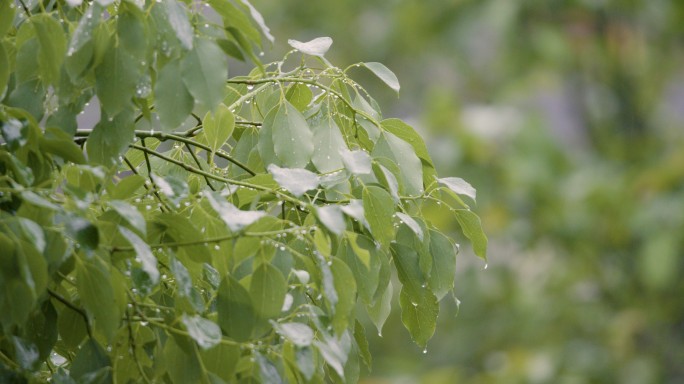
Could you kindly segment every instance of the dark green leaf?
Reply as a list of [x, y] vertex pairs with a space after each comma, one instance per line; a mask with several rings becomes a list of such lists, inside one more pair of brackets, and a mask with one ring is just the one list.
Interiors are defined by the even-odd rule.
[[82, 150], [78, 145], [73, 142], [72, 136], [59, 128], [53, 127], [47, 127], [45, 133], [39, 140], [40, 149], [58, 156], [65, 160], [78, 164], [84, 164], [86, 161]]
[[76, 283], [81, 300], [91, 319], [95, 324], [95, 329], [99, 330], [108, 340], [112, 340], [119, 326], [121, 315], [116, 300], [114, 288], [112, 284], [111, 276], [107, 266], [98, 256], [93, 258], [80, 260], [76, 263], [77, 279]]
[[103, 348], [93, 339], [88, 339], [81, 347], [75, 357], [71, 366], [70, 372], [70, 376], [80, 383], [87, 376], [96, 372], [104, 368], [108, 368], [111, 364], [109, 358]]
[[5, 93], [7, 89], [7, 85], [9, 80], [10, 71], [10, 67], [9, 58], [4, 45], [0, 42], [0, 100], [4, 98]]
[[193, 47], [182, 60], [181, 66], [182, 80], [188, 90], [195, 100], [209, 110], [213, 110], [224, 98], [228, 64], [224, 54], [214, 41], [202, 38], [197, 38]]
[[250, 339], [254, 327], [257, 319], [249, 292], [236, 280], [231, 276], [227, 276], [222, 281], [218, 291], [216, 306], [218, 314], [218, 323], [226, 335], [238, 341], [245, 341]]
[[219, 344], [208, 350], [201, 350], [200, 353], [204, 367], [210, 372], [214, 373], [226, 382], [230, 382], [234, 373], [236, 365], [240, 356], [240, 347], [233, 345]]
[[456, 255], [453, 245], [447, 236], [431, 229], [430, 234], [430, 254], [433, 258], [432, 269], [428, 281], [430, 287], [439, 301], [454, 287], [454, 279], [456, 271]]
[[400, 305], [402, 309], [402, 322], [410, 333], [414, 341], [421, 347], [426, 347], [427, 343], [434, 333], [436, 326], [436, 321], [439, 310], [439, 306], [435, 296], [428, 290], [424, 290], [422, 294], [417, 295], [411, 295], [402, 289], [400, 296]]
[[128, 146], [134, 139], [134, 117], [132, 112], [128, 110], [117, 115], [111, 120], [104, 118], [98, 123], [90, 134], [86, 143], [86, 149], [89, 161], [95, 164], [101, 164], [107, 166], [112, 165], [119, 162], [118, 157], [125, 152]]
[[117, 115], [122, 112], [126, 115], [133, 115], [129, 112], [124, 110], [131, 106], [131, 99], [135, 92], [138, 79], [140, 75], [140, 67], [139, 62], [128, 54], [122, 47], [112, 43], [104, 55], [102, 62], [95, 70], [96, 84], [96, 93], [104, 111], [108, 117], [103, 116], [103, 120], [114, 117], [127, 120], [132, 120], [132, 116], [121, 117]]

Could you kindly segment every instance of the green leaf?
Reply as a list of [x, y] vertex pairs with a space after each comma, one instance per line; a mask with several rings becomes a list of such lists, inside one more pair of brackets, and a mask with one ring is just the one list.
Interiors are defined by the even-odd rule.
[[78, 216], [69, 216], [64, 218], [67, 233], [79, 244], [81, 248], [88, 250], [95, 250], [99, 245], [100, 238], [98, 228], [93, 223], [88, 220]]
[[130, 3], [126, 2], [122, 2], [120, 6], [120, 10], [118, 14], [117, 23], [117, 33], [119, 42], [128, 52], [131, 56], [139, 60], [144, 60], [148, 53], [148, 34], [145, 22], [144, 16], [140, 10]]
[[181, 78], [181, 70], [179, 61], [170, 61], [159, 71], [156, 84], [154, 89], [155, 99], [155, 109], [159, 117], [163, 129], [168, 132], [172, 131], [183, 123], [193, 110], [194, 104], [194, 100]]
[[257, 315], [263, 319], [268, 319], [276, 317], [280, 314], [288, 287], [285, 279], [280, 271], [269, 263], [263, 263], [258, 266], [252, 276], [249, 292]]
[[[166, 370], [170, 379], [173, 384], [199, 383], [202, 374], [201, 367], [196, 354], [193, 350], [189, 350], [179, 345], [174, 338], [170, 337], [166, 341], [163, 351], [163, 359], [159, 359], [165, 362], [162, 368]], [[186, 346], [187, 344], [182, 345]]]
[[88, 137], [86, 144], [86, 150], [90, 163], [109, 166], [119, 162], [118, 157], [125, 152], [129, 144], [133, 142], [135, 129], [133, 112], [128, 110], [117, 115], [111, 120], [104, 118], [98, 123]]
[[389, 282], [381, 297], [374, 303], [367, 305], [366, 309], [369, 317], [378, 330], [378, 335], [382, 337], [382, 329], [391, 312], [391, 304], [393, 293], [393, 287], [391, 282]]
[[[13, 21], [15, 16], [16, 8], [13, 2], [9, 1], [2, 1], [0, 4], [0, 37], [4, 37], [7, 32], [13, 27]], [[2, 87], [0, 87], [0, 91], [2, 90]], [[0, 92], [1, 96], [2, 92]]]
[[340, 151], [348, 151], [344, 138], [339, 128], [330, 114], [317, 119], [313, 124], [311, 128], [313, 133], [314, 148], [311, 161], [321, 173], [326, 173], [344, 168], [343, 157]]
[[422, 165], [411, 145], [389, 132], [383, 132], [380, 136], [372, 152], [372, 156], [376, 158], [384, 157], [394, 162], [402, 173], [396, 176], [401, 180], [401, 184], [404, 185], [407, 194], [412, 195], [419, 195], [423, 193], [423, 180]]
[[153, 172], [151, 175], [152, 179], [159, 190], [164, 195], [174, 204], [178, 206], [182, 200], [186, 199], [189, 194], [189, 187], [187, 182], [182, 178], [172, 174], [168, 174], [162, 177]]
[[454, 281], [456, 270], [456, 254], [453, 245], [447, 236], [437, 231], [430, 230], [430, 243], [429, 250], [433, 260], [431, 272], [427, 282], [439, 301], [454, 287]]
[[369, 155], [366, 151], [361, 150], [357, 150], [351, 151], [345, 148], [343, 148], [339, 153], [346, 169], [353, 174], [357, 175], [361, 175], [370, 174], [372, 169], [371, 164], [371, 159]]
[[347, 361], [351, 346], [351, 338], [348, 333], [343, 333], [339, 339], [329, 335], [321, 334], [321, 339], [313, 341], [315, 346], [316, 346], [326, 362], [341, 378], [344, 378], [344, 367]]
[[400, 90], [400, 85], [398, 80], [395, 74], [384, 65], [378, 62], [368, 62], [362, 64], [376, 75], [380, 79], [392, 89], [398, 93]]
[[160, 275], [157, 266], [157, 260], [148, 245], [136, 234], [125, 227], [119, 225], [119, 231], [133, 247], [136, 255], [136, 260], [139, 260], [142, 265], [143, 270], [148, 276], [153, 285], [156, 285], [159, 281], [159, 277]]
[[469, 183], [462, 179], [457, 177], [438, 178], [438, 183], [445, 186], [455, 193], [460, 195], [464, 195], [470, 197], [474, 202], [476, 199], [476, 190]]
[[172, 273], [175, 278], [178, 294], [182, 297], [190, 297], [191, 293], [192, 293], [193, 283], [192, 279], [188, 270], [183, 264], [174, 257], [169, 257], [169, 266]]
[[[96, 86], [95, 90], [103, 109], [108, 117], [111, 118], [128, 108], [131, 104], [131, 99], [135, 92], [137, 83], [140, 73], [140, 67], [138, 61], [132, 57], [119, 45], [111, 44], [105, 53], [101, 64], [95, 70]], [[123, 119], [132, 120], [132, 116], [128, 116]], [[128, 115], [130, 112], [126, 111], [124, 114]], [[103, 120], [107, 119], [103, 115]]]
[[5, 93], [7, 89], [7, 85], [9, 80], [10, 71], [10, 67], [9, 58], [4, 45], [0, 42], [0, 100], [4, 98]]
[[240, 356], [240, 347], [235, 345], [219, 344], [208, 350], [200, 350], [200, 354], [203, 364], [208, 371], [214, 373], [226, 382], [230, 381], [235, 371], [235, 367]]
[[288, 44], [295, 49], [307, 55], [323, 57], [324, 55], [329, 49], [333, 42], [333, 40], [329, 37], [321, 37], [313, 39], [307, 42], [302, 42], [292, 39], [288, 40]]
[[[86, 377], [90, 376], [101, 370], [110, 368], [111, 363], [104, 349], [93, 339], [89, 339], [80, 348], [73, 361], [70, 368], [70, 376], [79, 382], [85, 381]], [[103, 382], [110, 382], [111, 378], [108, 380]]]
[[221, 340], [221, 331], [218, 325], [212, 321], [196, 315], [194, 316], [188, 316], [187, 314], [183, 314], [182, 321], [191, 337], [198, 345], [202, 350], [207, 350], [219, 344]]
[[98, 257], [80, 260], [76, 265], [76, 271], [77, 279], [76, 283], [81, 301], [95, 325], [95, 329], [99, 330], [108, 340], [112, 340], [119, 326], [121, 315], [116, 300], [110, 273], [106, 263]]
[[406, 214], [401, 212], [397, 212], [396, 214], [398, 218], [412, 230], [416, 235], [421, 242], [422, 242], [424, 238], [424, 234], [422, 229], [418, 222], [410, 216]]
[[290, 192], [297, 197], [302, 196], [307, 191], [312, 190], [317, 188], [319, 184], [319, 178], [317, 174], [302, 168], [281, 168], [274, 164], [270, 164], [266, 169], [273, 175], [273, 179], [282, 187]]
[[214, 210], [218, 213], [220, 217], [232, 232], [238, 232], [245, 227], [250, 225], [266, 215], [266, 213], [262, 211], [244, 211], [240, 210], [232, 204], [224, 200], [224, 198], [217, 194], [205, 193], [205, 196]]
[[356, 282], [351, 270], [343, 261], [337, 258], [333, 258], [331, 268], [334, 284], [338, 299], [335, 305], [332, 323], [333, 329], [337, 335], [342, 334], [348, 328], [353, 317], [353, 312], [356, 302]]
[[363, 189], [362, 195], [364, 214], [365, 218], [369, 224], [371, 233], [376, 240], [385, 247], [388, 247], [395, 234], [394, 230], [392, 217], [394, 214], [394, 202], [391, 196], [382, 188], [374, 186], [370, 186]]
[[145, 220], [141, 213], [132, 205], [124, 201], [116, 200], [112, 200], [107, 203], [115, 212], [129, 224], [132, 228], [136, 230], [138, 234], [144, 237], [146, 234], [147, 229]]
[[314, 337], [314, 332], [309, 326], [303, 323], [297, 323], [293, 322], [285, 323], [279, 323], [272, 321], [271, 322], [276, 332], [290, 341], [295, 345], [299, 347], [306, 347], [312, 344]]
[[366, 367], [370, 370], [372, 365], [372, 357], [369, 346], [368, 341], [366, 337], [365, 330], [362, 324], [357, 320], [354, 326], [354, 338], [358, 347], [358, 351]]
[[247, 0], [241, 0], [242, 3], [247, 6], [253, 19], [257, 24], [260, 28], [262, 32], [267, 38], [272, 44], [275, 39], [271, 34], [269, 28], [265, 24], [264, 18], [252, 4]]
[[28, 341], [16, 336], [12, 336], [11, 339], [12, 340], [15, 352], [15, 358], [19, 364], [19, 366], [25, 370], [33, 370], [35, 365], [39, 358], [39, 353], [37, 348], [32, 342]]
[[293, 105], [285, 101], [277, 107], [277, 111], [273, 121], [272, 134], [273, 150], [282, 165], [289, 168], [305, 168], [311, 158], [314, 150], [313, 141], [313, 135], [306, 121], [302, 115]]
[[55, 127], [49, 127], [45, 129], [45, 134], [39, 138], [40, 149], [58, 156], [65, 160], [78, 164], [84, 164], [86, 161], [82, 150], [78, 145], [74, 143], [72, 136], [60, 129]]
[[305, 84], [301, 83], [295, 83], [289, 87], [286, 93], [286, 99], [301, 112], [304, 112], [308, 107], [311, 102], [313, 97], [313, 93], [309, 87]]
[[424, 290], [424, 293], [416, 296], [409, 295], [403, 288], [400, 294], [400, 305], [402, 309], [402, 321], [416, 344], [422, 347], [426, 347], [427, 343], [434, 334], [436, 326], [436, 321], [439, 310], [439, 305], [434, 295], [428, 290]]
[[203, 120], [203, 132], [209, 146], [215, 151], [221, 148], [231, 136], [235, 126], [235, 117], [228, 107], [223, 104], [219, 104], [214, 113], [207, 112]]
[[216, 307], [218, 314], [218, 323], [226, 335], [238, 341], [246, 341], [250, 339], [255, 324], [257, 319], [249, 292], [236, 280], [231, 276], [226, 276], [221, 283], [217, 295]]
[[428, 152], [426, 144], [420, 135], [410, 126], [399, 119], [392, 118], [381, 121], [381, 125], [384, 129], [410, 144], [413, 148], [417, 156], [420, 158], [423, 165], [423, 180], [426, 186], [434, 181], [436, 174], [432, 160]]
[[264, 165], [275, 164], [280, 164], [280, 163], [275, 153], [274, 147], [273, 134], [280, 110], [280, 104], [270, 110], [265, 116], [259, 131], [257, 147], [258, 152]]
[[316, 207], [316, 214], [321, 223], [329, 230], [333, 233], [339, 236], [346, 230], [346, 223], [340, 207], [335, 205], [331, 205], [327, 206], [322, 206]]
[[185, 49], [189, 50], [193, 49], [193, 29], [191, 25], [186, 11], [183, 5], [176, 0], [169, 0], [163, 2], [159, 5], [164, 7], [165, 13], [168, 19], [169, 24], [175, 33], [177, 38]]
[[35, 30], [40, 47], [38, 58], [38, 64], [43, 75], [42, 79], [45, 83], [54, 85], [58, 83], [62, 64], [65, 56], [67, 44], [66, 36], [62, 27], [59, 22], [48, 14], [42, 14], [34, 16], [30, 20]]
[[475, 254], [486, 261], [487, 259], [487, 255], [486, 257], [488, 240], [482, 228], [480, 219], [476, 214], [469, 210], [463, 209], [457, 209], [455, 212], [457, 220], [465, 236], [471, 241]]
[[225, 56], [219, 47], [213, 41], [203, 38], [197, 38], [193, 47], [182, 60], [181, 66], [182, 80], [190, 93], [194, 97], [195, 101], [202, 105], [209, 110], [212, 110], [223, 100], [228, 72], [227, 70], [228, 64]]

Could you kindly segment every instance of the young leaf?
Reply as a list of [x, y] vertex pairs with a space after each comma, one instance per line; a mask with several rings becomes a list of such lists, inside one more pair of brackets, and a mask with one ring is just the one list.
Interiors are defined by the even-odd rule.
[[227, 70], [228, 64], [225, 56], [219, 47], [212, 41], [205, 38], [197, 38], [192, 49], [186, 55], [182, 60], [181, 65], [182, 80], [188, 90], [195, 100], [209, 110], [214, 109], [224, 97], [225, 87], [225, 83], [227, 79]]
[[289, 102], [285, 101], [277, 107], [277, 112], [274, 118], [272, 132], [273, 149], [281, 164], [290, 168], [305, 168], [311, 158], [314, 150], [313, 141], [313, 135], [306, 121], [299, 111]]
[[400, 90], [400, 85], [398, 80], [395, 74], [384, 65], [378, 62], [368, 62], [362, 64], [371, 71], [386, 84], [392, 89], [398, 93]]
[[294, 195], [298, 197], [302, 196], [307, 191], [317, 188], [319, 183], [319, 177], [314, 173], [305, 169], [299, 168], [281, 168], [274, 164], [270, 164], [267, 168], [269, 172], [273, 175], [274, 180], [282, 187], [289, 191]]
[[332, 44], [333, 40], [329, 37], [321, 37], [313, 39], [307, 42], [302, 42], [292, 39], [288, 40], [288, 44], [297, 50], [307, 55], [323, 57], [324, 55], [329, 49]]
[[181, 79], [181, 70], [179, 61], [169, 61], [159, 72], [154, 90], [155, 98], [155, 109], [158, 115], [163, 129], [168, 132], [172, 131], [184, 122], [192, 111], [194, 104], [194, 99]]
[[221, 332], [219, 326], [212, 321], [196, 315], [194, 316], [188, 316], [187, 314], [183, 314], [182, 321], [191, 338], [196, 341], [200, 349], [207, 350], [219, 344], [221, 340]]
[[464, 195], [469, 197], [475, 201], [476, 199], [476, 190], [469, 183], [462, 179], [457, 177], [438, 178], [438, 183], [445, 186], [455, 193], [460, 195]]
[[235, 125], [235, 117], [228, 107], [223, 104], [219, 104], [214, 113], [207, 112], [203, 120], [203, 132], [209, 146], [215, 151], [221, 148], [231, 136]]
[[394, 239], [394, 229], [392, 221], [392, 216], [394, 213], [394, 203], [392, 197], [382, 188], [374, 186], [369, 186], [362, 191], [364, 215], [369, 225], [371, 233], [376, 240], [385, 247], [389, 247], [390, 241]]

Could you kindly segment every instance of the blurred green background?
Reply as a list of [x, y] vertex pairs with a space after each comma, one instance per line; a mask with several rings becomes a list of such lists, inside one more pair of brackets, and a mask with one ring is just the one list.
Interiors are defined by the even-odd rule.
[[[282, 2], [253, 0], [278, 40], [265, 58], [276, 59], [288, 50], [287, 37], [304, 41], [319, 36], [331, 36], [335, 43], [327, 56], [340, 67], [361, 61], [381, 61], [397, 73], [403, 88], [399, 99], [381, 83], [361, 71], [354, 74], [372, 92], [388, 116], [404, 118], [425, 136], [441, 176], [462, 176], [478, 189], [477, 211], [490, 238], [489, 268], [470, 253], [463, 238], [458, 263], [456, 294], [461, 301], [459, 314], [454, 300], [444, 300], [436, 334], [425, 354], [413, 344], [395, 312], [380, 337], [367, 327], [374, 359], [373, 371], [364, 373], [363, 383], [684, 383], [684, 214], [684, 2], [677, 0], [363, 0], [329, 1], [293, 0]], [[456, 221], [435, 211], [429, 219], [456, 234]]]

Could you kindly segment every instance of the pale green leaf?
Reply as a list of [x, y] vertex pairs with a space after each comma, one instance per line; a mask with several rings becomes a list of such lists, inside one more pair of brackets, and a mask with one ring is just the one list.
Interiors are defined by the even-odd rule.
[[235, 125], [235, 117], [228, 107], [223, 104], [219, 104], [213, 113], [208, 111], [203, 120], [203, 132], [209, 146], [215, 151], [221, 148], [231, 136]]
[[245, 227], [255, 222], [266, 215], [266, 213], [262, 211], [243, 211], [239, 209], [232, 204], [224, 200], [224, 198], [217, 194], [205, 193], [205, 195], [211, 206], [218, 214], [231, 231], [236, 232], [240, 231]]
[[279, 118], [279, 114], [280, 106], [276, 106], [269, 111], [264, 118], [259, 133], [257, 147], [259, 154], [264, 165], [275, 164], [279, 164], [279, 161], [275, 153], [274, 147], [273, 134], [275, 127], [277, 118]]
[[293, 105], [285, 101], [277, 107], [277, 111], [273, 121], [272, 132], [273, 150], [280, 162], [280, 165], [290, 168], [304, 168], [309, 162], [314, 150], [313, 139], [313, 135], [306, 121], [302, 115]]
[[269, 29], [266, 25], [263, 17], [253, 5], [247, 0], [241, 0], [241, 2], [247, 6], [250, 10], [250, 14], [259, 27], [266, 38], [272, 43], [274, 42], [274, 38]]
[[62, 27], [56, 19], [47, 14], [40, 14], [31, 18], [31, 23], [35, 29], [40, 48], [38, 58], [38, 64], [43, 75], [42, 80], [47, 83], [53, 85], [58, 83], [62, 64], [65, 56], [67, 44], [66, 36]]
[[279, 323], [272, 321], [270, 321], [277, 333], [289, 340], [295, 345], [299, 347], [307, 347], [313, 342], [314, 334], [313, 330], [307, 325], [303, 323], [297, 323], [293, 322], [285, 323]]
[[338, 299], [335, 305], [332, 323], [333, 329], [338, 335], [343, 333], [348, 327], [353, 316], [353, 312], [356, 302], [356, 282], [351, 270], [343, 261], [337, 258], [333, 258], [331, 268], [334, 284]]
[[424, 234], [422, 229], [418, 222], [410, 216], [406, 214], [401, 212], [397, 212], [396, 214], [398, 218], [412, 230], [416, 235], [421, 242], [424, 238]]
[[311, 128], [313, 133], [314, 147], [312, 158], [312, 162], [321, 173], [325, 173], [337, 170], [343, 168], [343, 164], [341, 152], [347, 150], [345, 142], [340, 129], [330, 114], [314, 120]]
[[349, 151], [346, 147], [340, 150], [339, 153], [341, 157], [345, 167], [348, 171], [356, 175], [363, 175], [371, 173], [371, 159], [369, 155], [366, 151], [360, 150]]
[[180, 63], [177, 61], [170, 61], [159, 71], [154, 89], [155, 99], [155, 109], [160, 119], [161, 125], [164, 130], [168, 132], [172, 131], [184, 122], [193, 110], [194, 104], [194, 100], [183, 81], [179, 81], [181, 74]]
[[282, 187], [298, 197], [302, 196], [306, 192], [317, 188], [319, 183], [319, 178], [317, 174], [302, 168], [281, 168], [274, 164], [270, 164], [267, 168], [269, 172], [273, 175], [273, 179]]
[[139, 260], [142, 265], [142, 269], [148, 276], [152, 284], [158, 284], [160, 274], [157, 267], [157, 260], [148, 245], [137, 235], [126, 227], [119, 226], [119, 231], [133, 247], [136, 255], [136, 260]]
[[462, 179], [457, 177], [449, 177], [445, 178], [438, 179], [439, 183], [445, 186], [455, 193], [460, 195], [464, 195], [469, 197], [474, 200], [476, 200], [476, 190], [469, 183]]
[[369, 224], [370, 230], [375, 240], [387, 248], [394, 237], [394, 230], [392, 217], [394, 213], [394, 202], [390, 194], [380, 187], [373, 186], [369, 186], [362, 191], [364, 215], [366, 220]]
[[378, 62], [368, 62], [362, 64], [371, 71], [386, 84], [392, 89], [398, 93], [400, 89], [400, 85], [398, 80], [395, 74], [384, 65]]
[[287, 283], [281, 272], [269, 263], [263, 263], [258, 266], [252, 276], [249, 292], [255, 309], [255, 313], [263, 319], [270, 319], [279, 315], [283, 306], [284, 299], [288, 288]]
[[289, 87], [286, 93], [286, 99], [301, 112], [305, 111], [311, 102], [313, 97], [313, 93], [310, 88], [306, 84], [300, 83], [295, 83]]
[[393, 287], [391, 282], [389, 282], [381, 297], [377, 299], [375, 303], [367, 305], [366, 309], [369, 317], [378, 330], [378, 335], [382, 336], [382, 329], [391, 312], [391, 305], [393, 293]]
[[313, 39], [307, 42], [302, 42], [292, 39], [288, 40], [288, 44], [295, 49], [307, 55], [323, 57], [324, 55], [329, 49], [332, 44], [333, 40], [329, 37], [321, 37]]
[[411, 145], [389, 132], [383, 132], [380, 136], [372, 152], [372, 156], [376, 158], [383, 157], [387, 158], [396, 164], [402, 175], [397, 175], [408, 194], [413, 196], [423, 194], [423, 181], [422, 164]]
[[176, 36], [186, 50], [190, 50], [193, 49], [193, 37], [194, 33], [184, 6], [176, 0], [167, 0], [169, 1], [164, 1], [159, 5], [164, 6], [165, 11], [169, 24], [175, 32]]
[[454, 287], [454, 280], [456, 272], [456, 253], [453, 245], [447, 236], [431, 229], [430, 234], [430, 243], [429, 250], [433, 260], [432, 265], [432, 269], [428, 281], [429, 286], [436, 296], [439, 301]]
[[131, 56], [139, 60], [144, 60], [148, 53], [148, 35], [144, 17], [141, 11], [135, 7], [130, 3], [126, 2], [122, 2], [117, 20], [117, 34], [119, 39], [119, 43], [128, 51]]
[[210, 40], [203, 38], [197, 38], [193, 47], [182, 60], [181, 66], [182, 80], [188, 90], [195, 100], [209, 110], [214, 109], [224, 97], [225, 89], [225, 84], [228, 74], [227, 70], [228, 66], [226, 57], [216, 43]]
[[144, 218], [140, 212], [132, 205], [124, 201], [118, 200], [112, 200], [107, 203], [116, 213], [128, 223], [131, 227], [137, 231], [139, 235], [146, 236], [146, 222]]
[[182, 320], [190, 336], [202, 350], [207, 350], [215, 346], [220, 343], [222, 335], [219, 326], [214, 322], [197, 315], [191, 316], [183, 313]]
[[346, 227], [346, 223], [342, 212], [339, 206], [333, 205], [327, 206], [316, 207], [316, 214], [318, 218], [325, 227], [333, 233], [337, 235], [341, 235], [345, 231]]
[[[140, 72], [140, 68], [136, 60], [133, 58], [120, 46], [113, 45], [107, 49], [101, 64], [95, 69], [96, 87], [96, 93], [103, 109], [109, 118], [115, 117], [118, 114], [132, 104], [131, 99], [135, 91]], [[130, 117], [125, 117], [125, 119], [133, 119]], [[107, 119], [103, 115], [103, 120]]]

